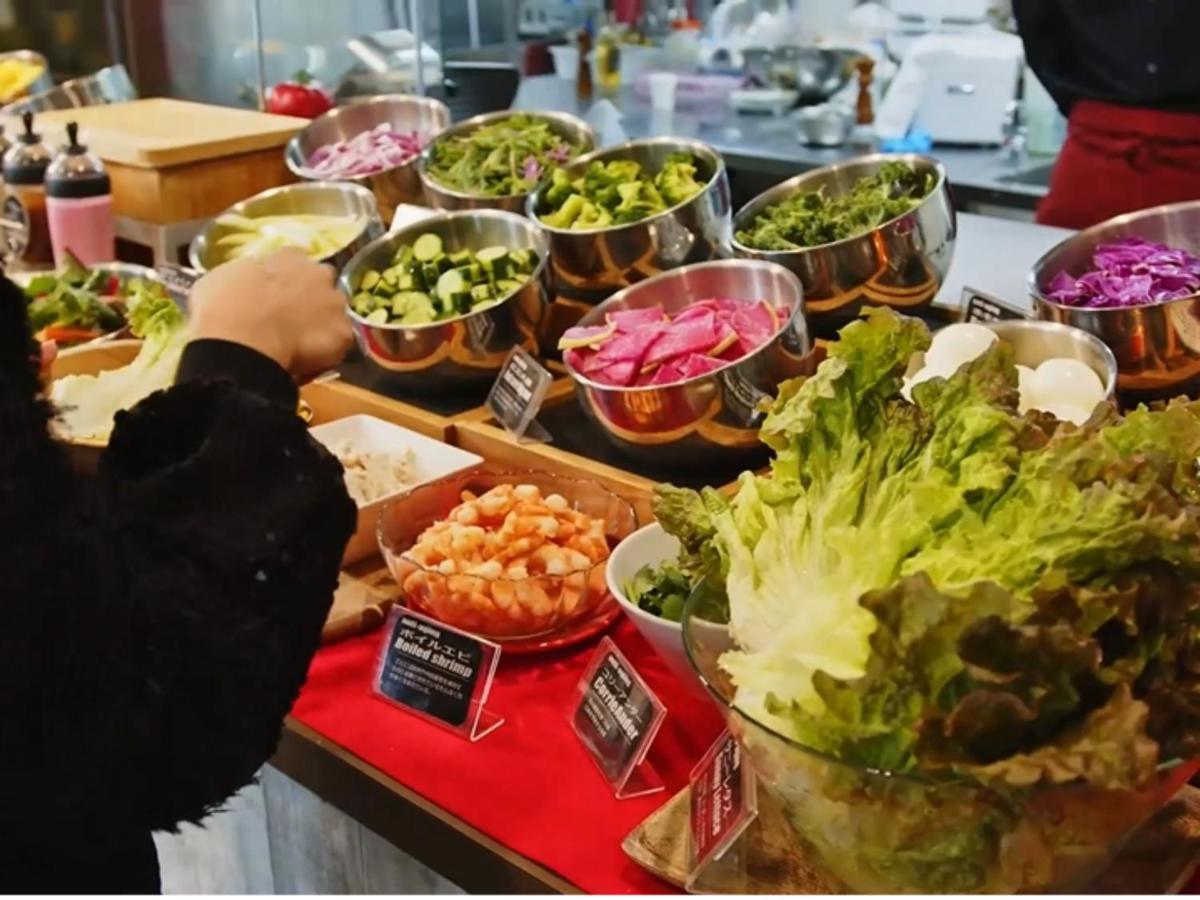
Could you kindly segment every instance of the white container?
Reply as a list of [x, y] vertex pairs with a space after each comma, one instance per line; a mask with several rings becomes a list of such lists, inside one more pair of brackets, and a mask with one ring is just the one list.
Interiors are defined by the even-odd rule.
[[549, 48], [553, 61], [557, 77], [566, 81], [573, 82], [577, 79], [579, 64], [579, 49], [576, 45], [554, 45]]
[[663, 619], [641, 609], [627, 598], [624, 588], [644, 565], [656, 565], [675, 559], [681, 549], [677, 539], [665, 532], [659, 523], [655, 522], [641, 528], [622, 540], [610, 556], [606, 568], [607, 586], [635, 627], [653, 648], [673, 674], [695, 695], [707, 697], [707, 693], [690, 662], [684, 647], [681, 624]]
[[310, 432], [313, 438], [332, 451], [347, 442], [359, 452], [401, 454], [411, 450], [414, 477], [412, 482], [359, 508], [356, 529], [343, 554], [342, 565], [347, 566], [378, 553], [376, 529], [381, 509], [386, 503], [417, 486], [480, 465], [483, 458], [370, 415], [354, 415], [313, 427]]
[[669, 113], [675, 109], [675, 103], [676, 90], [678, 83], [678, 75], [671, 72], [652, 72], [647, 77], [652, 109]]

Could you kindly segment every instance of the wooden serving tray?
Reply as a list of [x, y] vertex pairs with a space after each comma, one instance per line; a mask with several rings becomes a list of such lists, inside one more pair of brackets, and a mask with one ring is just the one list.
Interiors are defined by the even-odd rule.
[[[1185, 785], [1172, 801], [1138, 831], [1109, 868], [1089, 889], [1090, 894], [1178, 894], [1200, 865], [1200, 790]], [[759, 816], [743, 836], [746, 860], [744, 879], [731, 871], [703, 874], [703, 893], [822, 895], [845, 893], [845, 889], [828, 878], [802, 847], [777, 801], [761, 784], [758, 793]], [[690, 787], [682, 790], [634, 829], [623, 842], [622, 849], [634, 862], [669, 883], [684, 889], [688, 877]]]

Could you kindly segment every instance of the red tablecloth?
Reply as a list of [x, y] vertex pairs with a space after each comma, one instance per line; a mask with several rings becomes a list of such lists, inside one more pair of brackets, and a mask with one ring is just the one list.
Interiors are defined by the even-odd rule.
[[669, 713], [648, 758], [667, 784], [666, 793], [619, 802], [573, 732], [569, 720], [576, 685], [598, 642], [547, 656], [502, 657], [488, 708], [507, 719], [502, 727], [475, 744], [376, 698], [369, 689], [384, 631], [379, 631], [322, 649], [313, 660], [308, 681], [292, 713], [298, 720], [469, 824], [590, 893], [662, 893], [672, 889], [634, 865], [619, 848], [628, 832], [686, 783], [691, 768], [721, 732], [722, 724], [715, 706], [684, 689], [635, 630], [623, 617], [609, 634], [667, 706]]

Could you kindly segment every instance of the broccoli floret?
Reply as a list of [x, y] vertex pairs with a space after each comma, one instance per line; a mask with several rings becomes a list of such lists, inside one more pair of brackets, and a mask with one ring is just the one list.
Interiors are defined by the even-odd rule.
[[548, 226], [561, 229], [570, 229], [583, 210], [587, 202], [582, 195], [577, 193], [570, 195], [556, 212], [541, 216], [541, 220]]
[[664, 210], [668, 207], [654, 185], [647, 180], [621, 185], [619, 190], [621, 202], [613, 211], [614, 220], [619, 224], [634, 223]]
[[579, 229], [602, 228], [613, 224], [613, 217], [610, 212], [599, 205], [587, 202], [575, 222], [573, 227]]
[[674, 206], [691, 198], [701, 191], [702, 187], [696, 180], [697, 167], [692, 157], [687, 154], [671, 154], [667, 159], [663, 168], [655, 179], [655, 184], [668, 206]]
[[545, 191], [545, 201], [550, 207], [556, 209], [560, 207], [572, 193], [577, 191], [569, 175], [562, 168], [555, 168], [552, 173], [550, 184]]

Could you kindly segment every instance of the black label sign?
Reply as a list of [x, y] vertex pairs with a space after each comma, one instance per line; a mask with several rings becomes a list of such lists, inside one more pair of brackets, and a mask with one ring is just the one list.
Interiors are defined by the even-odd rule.
[[653, 736], [651, 725], [656, 713], [656, 701], [618, 652], [609, 649], [592, 671], [591, 677], [585, 686], [574, 717], [575, 730], [596, 759], [606, 776], [612, 781], [617, 781], [637, 759], [646, 739]]
[[737, 835], [755, 809], [753, 799], [747, 795], [747, 779], [743, 769], [744, 757], [740, 747], [731, 734], [725, 733], [713, 747], [692, 774], [690, 797], [690, 824], [693, 867], [699, 867], [721, 852]]
[[478, 640], [402, 612], [396, 619], [390, 634], [378, 676], [376, 688], [380, 694], [402, 705], [456, 727], [466, 724], [477, 683], [484, 667], [485, 649]]
[[510, 432], [519, 438], [523, 436], [539, 412], [553, 378], [550, 372], [521, 347], [515, 347], [510, 354], [499, 374], [487, 398], [487, 405], [500, 423]]
[[29, 242], [30, 232], [30, 223], [27, 210], [19, 198], [12, 194], [5, 198], [0, 216], [0, 226], [2, 230], [0, 237], [0, 250], [6, 260], [17, 260], [22, 257]]
[[1010, 320], [1023, 320], [1029, 318], [1026, 313], [995, 297], [967, 286], [963, 290], [961, 306], [965, 308], [963, 321], [971, 323], [984, 324], [991, 322]]
[[172, 290], [185, 297], [190, 293], [195, 283], [199, 280], [201, 273], [186, 267], [171, 263], [162, 263], [157, 266], [157, 273]]

